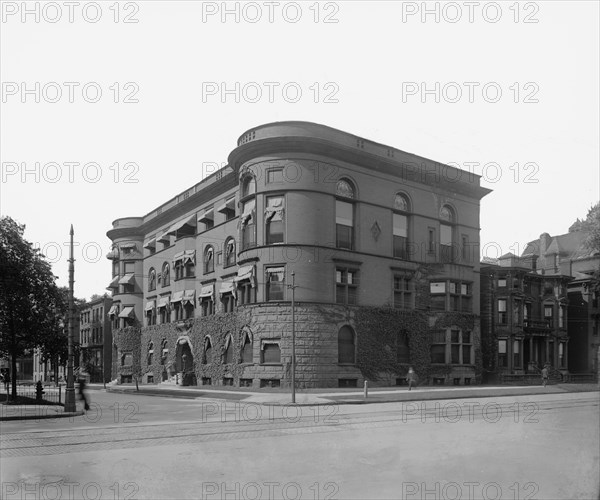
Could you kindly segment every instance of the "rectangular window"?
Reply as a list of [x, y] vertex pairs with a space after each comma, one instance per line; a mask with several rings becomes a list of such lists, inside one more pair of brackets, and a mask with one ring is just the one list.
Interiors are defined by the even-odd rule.
[[135, 270], [135, 262], [124, 262], [124, 274], [133, 274]]
[[553, 328], [554, 326], [554, 317], [553, 319], [554, 307], [551, 305], [544, 305], [544, 319], [546, 320], [548, 327]]
[[470, 254], [470, 250], [468, 236], [466, 235], [462, 235], [461, 238], [461, 253], [462, 261], [467, 263], [471, 262]]
[[498, 323], [503, 325], [507, 324], [507, 300], [505, 299], [498, 299]]
[[341, 268], [336, 270], [336, 302], [342, 304], [355, 305], [357, 302], [357, 271], [355, 270]]
[[430, 351], [431, 363], [440, 364], [446, 364], [446, 332], [442, 330], [443, 331], [432, 332]]
[[507, 282], [506, 278], [498, 278], [498, 283], [497, 285], [499, 288], [506, 287], [507, 283]]
[[506, 367], [507, 365], [507, 341], [505, 340], [498, 340], [498, 366], [501, 367]]
[[256, 302], [256, 298], [255, 289], [249, 281], [245, 279], [245, 281], [238, 283], [238, 298], [240, 305], [248, 304]]
[[280, 347], [278, 343], [264, 343], [261, 352], [262, 356], [261, 363], [266, 364], [281, 364], [281, 356]]
[[447, 263], [454, 262], [453, 244], [452, 231], [452, 226], [444, 224], [440, 224], [440, 257], [443, 263]]
[[201, 312], [202, 316], [208, 316], [214, 314], [214, 303], [212, 299], [213, 298], [205, 297], [201, 299]]
[[353, 208], [354, 210], [353, 204], [337, 200], [336, 201], [336, 244], [337, 248], [352, 250], [353, 248]]
[[559, 328], [564, 328], [565, 326], [564, 318], [565, 316], [565, 307], [561, 305], [559, 307], [559, 316], [558, 320], [559, 324]]
[[405, 215], [394, 213], [393, 216], [393, 256], [396, 258], [407, 259], [408, 257], [407, 253], [408, 247], [408, 220]]
[[265, 211], [266, 237], [266, 244], [284, 243], [284, 200], [283, 196], [267, 197], [267, 207]]
[[279, 184], [283, 183], [283, 168], [273, 168], [267, 170], [267, 184]]
[[513, 343], [513, 367], [521, 367], [520, 349], [521, 341], [519, 340], [514, 340]]
[[394, 307], [402, 309], [413, 309], [412, 300], [412, 285], [411, 281], [407, 278], [403, 276], [393, 276], [393, 283]]
[[460, 353], [461, 349], [460, 336], [460, 330], [451, 330], [451, 364], [460, 364]]
[[518, 325], [521, 324], [521, 301], [519, 300], [513, 299], [512, 321], [514, 325]]
[[428, 229], [428, 253], [433, 254], [435, 254], [435, 229], [430, 227]]
[[266, 301], [284, 301], [285, 292], [285, 268], [283, 267], [266, 268]]

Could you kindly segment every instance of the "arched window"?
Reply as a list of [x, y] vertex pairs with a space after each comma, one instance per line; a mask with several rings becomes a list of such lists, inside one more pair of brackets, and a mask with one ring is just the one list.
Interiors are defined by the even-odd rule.
[[355, 364], [355, 334], [352, 328], [348, 326], [343, 326], [338, 333], [338, 362], [344, 364]]
[[454, 262], [455, 257], [453, 244], [454, 242], [453, 226], [455, 222], [455, 215], [453, 209], [447, 205], [442, 205], [439, 216], [441, 221], [440, 224], [440, 258], [443, 263], [449, 263]]
[[223, 363], [225, 364], [229, 364], [233, 363], [233, 340], [231, 335], [227, 338], [225, 350], [223, 357]]
[[165, 287], [170, 285], [170, 266], [168, 262], [165, 262], [162, 267], [162, 286]]
[[231, 237], [226, 240], [225, 245], [225, 267], [232, 266], [236, 264], [236, 258], [235, 239]]
[[409, 205], [408, 198], [402, 194], [396, 194], [394, 202], [394, 211], [392, 215], [393, 219], [393, 257], [408, 260], [408, 229], [409, 219], [407, 213], [409, 210]]
[[156, 272], [154, 268], [150, 268], [148, 278], [148, 291], [152, 291], [156, 289]]
[[209, 245], [205, 248], [204, 255], [204, 274], [214, 272], [214, 248], [210, 245]]
[[133, 357], [132, 353], [124, 353], [121, 358], [121, 365], [124, 366], [132, 366], [133, 364]]
[[204, 346], [203, 359], [203, 363], [206, 364], [212, 363], [212, 344], [209, 336], [205, 338]]
[[350, 180], [344, 179], [340, 179], [336, 186], [336, 195], [340, 197], [354, 199], [355, 197], [355, 190], [353, 185]]
[[248, 331], [242, 331], [241, 354], [241, 363], [253, 363], [253, 345], [251, 335]]
[[152, 365], [153, 361], [154, 347], [154, 345], [152, 341], [151, 340], [148, 344], [147, 363], [148, 366]]
[[336, 189], [336, 195], [339, 199], [336, 199], [336, 246], [342, 249], [353, 250], [354, 232], [354, 204], [350, 201], [346, 201], [355, 199], [355, 190], [352, 183], [348, 180], [344, 179], [340, 179], [337, 184]]

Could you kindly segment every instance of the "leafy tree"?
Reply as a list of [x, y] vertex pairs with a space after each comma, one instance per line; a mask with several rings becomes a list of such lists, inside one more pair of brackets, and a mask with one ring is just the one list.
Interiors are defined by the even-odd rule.
[[62, 306], [62, 298], [49, 264], [39, 250], [23, 237], [25, 226], [17, 223], [11, 217], [0, 217], [0, 356], [11, 358], [12, 399], [16, 399], [16, 364], [17, 358], [44, 344], [47, 337], [55, 335], [59, 328], [59, 316], [57, 312]]
[[[58, 317], [58, 328], [44, 337], [42, 344], [39, 347], [43, 362], [51, 361], [54, 371], [54, 380], [58, 383], [58, 366], [66, 366], [68, 359], [68, 328], [69, 316], [68, 312], [69, 292], [69, 287], [60, 287], [58, 290], [60, 296], [60, 300], [57, 305], [57, 309], [55, 312]], [[74, 297], [75, 319], [76, 324], [80, 312], [86, 307], [87, 303], [83, 300]], [[78, 360], [80, 351], [78, 339], [74, 339], [73, 350], [75, 360]]]
[[586, 219], [582, 221], [578, 219], [569, 229], [570, 232], [577, 231], [582, 231], [588, 233], [584, 244], [588, 249], [600, 251], [600, 201], [589, 209]]

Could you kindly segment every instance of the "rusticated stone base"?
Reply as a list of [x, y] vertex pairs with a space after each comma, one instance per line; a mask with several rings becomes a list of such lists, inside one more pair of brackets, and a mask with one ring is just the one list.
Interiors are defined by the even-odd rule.
[[[183, 322], [149, 326], [125, 333], [117, 331], [115, 338], [120, 360], [123, 352], [134, 352], [134, 367], [120, 366], [119, 381], [122, 374], [138, 374], [141, 383], [159, 383], [188, 384], [245, 387], [291, 387], [292, 335], [292, 311], [290, 302], [272, 302], [237, 307], [235, 312], [191, 319]], [[403, 365], [374, 376], [378, 372], [376, 365], [367, 378], [359, 368], [362, 364], [339, 364], [338, 359], [338, 331], [347, 324], [356, 332], [355, 350], [357, 354], [369, 351], [358, 347], [361, 342], [377, 346], [376, 332], [367, 334], [358, 314], [363, 308], [331, 304], [297, 303], [295, 311], [296, 388], [313, 388], [362, 387], [366, 378], [370, 379], [370, 386], [395, 385], [401, 382], [407, 367]], [[476, 383], [474, 367], [452, 367], [451, 372], [445, 373], [447, 385], [459, 378], [461, 383]], [[264, 346], [269, 343], [280, 345], [280, 361], [264, 359]], [[247, 336], [252, 344], [252, 362], [242, 363], [242, 347]], [[416, 365], [415, 369], [425, 374], [420, 383], [431, 383], [429, 368]], [[405, 313], [413, 323], [421, 317], [413, 311]], [[211, 350], [208, 360], [205, 351], [206, 340], [210, 338]], [[226, 363], [227, 348], [230, 343], [232, 350], [229, 354], [230, 363]], [[428, 359], [428, 345], [420, 348]], [[401, 319], [403, 312], [395, 311], [396, 316]], [[426, 336], [426, 332], [418, 331], [415, 335]], [[426, 329], [427, 320], [423, 317], [422, 322]]]

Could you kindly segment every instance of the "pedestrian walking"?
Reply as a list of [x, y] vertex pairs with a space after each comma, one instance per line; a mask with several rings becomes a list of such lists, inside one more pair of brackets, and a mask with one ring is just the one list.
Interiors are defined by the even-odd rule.
[[417, 376], [412, 367], [410, 367], [407, 375], [406, 380], [408, 383], [409, 387], [409, 391], [411, 391], [413, 385], [416, 385], [417, 380]]
[[89, 398], [87, 394], [86, 388], [87, 380], [87, 374], [84, 370], [80, 370], [78, 379], [79, 387], [79, 395], [80, 399], [84, 401], [84, 407], [85, 411], [90, 410], [89, 402]]
[[547, 385], [549, 374], [548, 364], [545, 364], [541, 371], [542, 378], [542, 382], [544, 387]]

